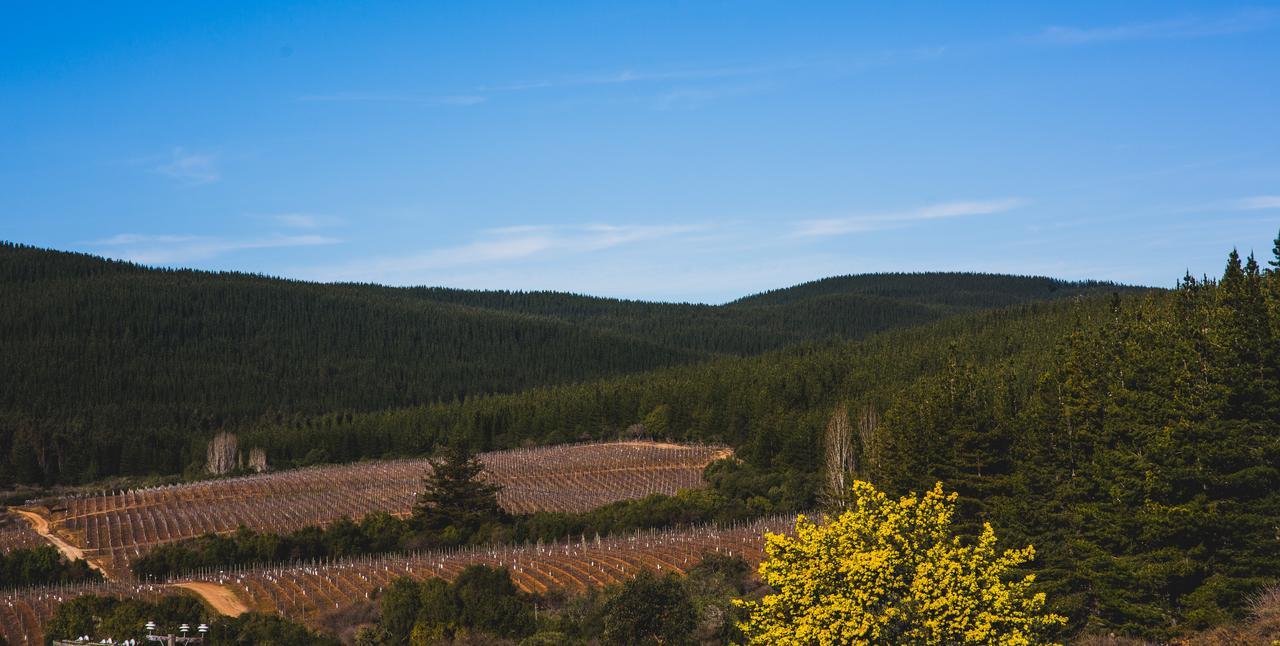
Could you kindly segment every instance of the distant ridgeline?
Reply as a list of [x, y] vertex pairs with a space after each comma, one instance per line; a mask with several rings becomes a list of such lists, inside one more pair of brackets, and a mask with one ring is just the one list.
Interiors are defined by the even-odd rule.
[[[491, 292], [299, 282], [246, 274], [156, 269], [85, 255], [0, 243], [0, 456], [0, 482], [77, 482], [118, 474], [178, 473], [204, 463], [207, 442], [221, 429], [241, 431], [242, 447], [266, 446], [272, 464], [287, 464], [319, 446], [315, 459], [345, 459], [429, 450], [441, 434], [476, 434], [484, 447], [609, 435], [655, 412], [651, 432], [661, 423], [661, 402], [636, 408], [622, 405], [610, 415], [590, 420], [563, 418], [554, 410], [513, 409], [503, 419], [471, 420], [475, 407], [508, 406], [475, 397], [599, 379], [709, 361], [733, 371], [773, 368], [774, 362], [797, 362], [835, 341], [830, 357], [867, 350], [838, 343], [985, 309], [1124, 290], [1116, 285], [980, 274], [891, 274], [831, 278], [718, 306], [638, 302], [546, 292]], [[703, 419], [697, 433], [729, 437], [763, 404], [747, 391], [732, 396], [746, 407], [726, 412], [731, 425]], [[387, 419], [381, 430], [339, 441], [330, 430], [345, 423], [369, 426], [374, 419]], [[721, 368], [691, 369], [636, 378], [638, 384], [716, 374]], [[384, 410], [426, 406], [431, 421]], [[753, 363], [733, 359], [777, 350], [784, 354]], [[902, 338], [915, 346], [938, 332]], [[670, 433], [693, 434], [676, 419]], [[552, 397], [553, 391], [536, 391], [530, 402]], [[582, 389], [615, 388], [624, 379]], [[324, 443], [312, 443], [310, 428]]]
[[959, 493], [959, 523], [972, 534], [991, 521], [1010, 545], [1034, 544], [1038, 558], [1031, 565], [1055, 612], [1071, 618], [1067, 633], [1128, 634], [1162, 641], [1246, 617], [1253, 594], [1280, 579], [1276, 527], [1280, 527], [1280, 243], [1265, 267], [1232, 251], [1220, 280], [1184, 278], [1176, 290], [1031, 304], [953, 317], [852, 342], [802, 345], [747, 358], [728, 358], [581, 384], [550, 386], [515, 394], [371, 413], [324, 416], [259, 425], [245, 434], [247, 443], [288, 458], [315, 449], [343, 458], [413, 450], [447, 429], [465, 433], [487, 447], [596, 434], [641, 419], [648, 431], [664, 438], [726, 441], [750, 468], [774, 478], [769, 492], [749, 502], [756, 513], [813, 508], [822, 489], [821, 474], [832, 473], [823, 453], [840, 427], [856, 427], [845, 469], [893, 494], [927, 490], [938, 480]]
[[[1037, 574], [1054, 612], [1071, 618], [1068, 634], [1116, 632], [1163, 640], [1244, 617], [1252, 594], [1280, 577], [1280, 248], [1265, 266], [1231, 252], [1221, 279], [1183, 279], [1176, 290], [1133, 290], [993, 276], [922, 275], [839, 278], [774, 292], [719, 307], [635, 303], [552, 294], [515, 294], [297, 283], [248, 276], [146, 270], [84, 257], [9, 247], [0, 258], [5, 426], [1, 437], [7, 472], [27, 481], [107, 472], [173, 471], [204, 460], [206, 442], [220, 428], [236, 431], [242, 448], [264, 448], [273, 465], [424, 452], [448, 437], [465, 436], [480, 450], [610, 436], [638, 422], [654, 437], [727, 443], [744, 464], [715, 470], [717, 481], [707, 500], [766, 481], [769, 487], [743, 504], [754, 515], [814, 507], [831, 473], [867, 480], [890, 494], [926, 490], [937, 480], [959, 493], [958, 522], [971, 533], [990, 521], [1010, 545], [1035, 544]], [[866, 298], [898, 313], [858, 326], [859, 306]], [[824, 448], [843, 445], [841, 471], [828, 468]]]

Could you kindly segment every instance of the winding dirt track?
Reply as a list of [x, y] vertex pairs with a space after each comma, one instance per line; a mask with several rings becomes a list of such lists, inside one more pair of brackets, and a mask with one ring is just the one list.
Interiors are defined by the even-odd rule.
[[198, 582], [174, 583], [174, 587], [182, 588], [196, 593], [215, 610], [221, 614], [227, 616], [236, 617], [248, 611], [248, 607], [228, 588], [214, 583]]
[[[222, 615], [236, 617], [248, 611], [248, 607], [229, 589], [219, 584], [202, 582], [175, 583], [173, 587], [182, 588], [197, 594], [211, 607]], [[25, 509], [11, 508], [12, 511], [20, 515], [30, 523], [33, 529], [70, 560], [83, 559], [93, 568], [99, 571], [106, 579], [110, 579], [106, 571], [96, 562], [86, 557], [82, 550], [66, 542], [51, 531], [48, 521], [39, 513]]]
[[20, 515], [30, 523], [35, 531], [61, 552], [69, 560], [85, 560], [90, 567], [98, 571], [107, 579], [111, 578], [100, 564], [88, 558], [82, 550], [66, 542], [51, 531], [48, 521], [41, 515], [33, 511], [17, 508], [11, 508], [12, 511]]

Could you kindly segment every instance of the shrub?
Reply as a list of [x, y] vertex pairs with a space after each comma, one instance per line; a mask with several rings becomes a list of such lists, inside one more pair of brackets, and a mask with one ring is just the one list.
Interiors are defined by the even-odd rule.
[[776, 590], [760, 600], [739, 602], [750, 614], [741, 627], [753, 644], [781, 644], [1037, 644], [1066, 619], [1043, 611], [1045, 596], [1031, 591], [1034, 575], [1011, 581], [1013, 570], [1034, 556], [1033, 547], [996, 553], [996, 536], [988, 523], [974, 545], [967, 545], [954, 535], [952, 522], [957, 494], [944, 495], [940, 482], [921, 498], [911, 494], [895, 502], [866, 482], [853, 483], [851, 509], [822, 525], [798, 518], [795, 537], [766, 534], [766, 559], [758, 569], [763, 582]]
[[603, 643], [623, 645], [676, 644], [691, 644], [698, 617], [693, 601], [680, 579], [671, 574], [660, 578], [646, 570], [635, 578], [626, 582], [617, 593], [604, 604]]

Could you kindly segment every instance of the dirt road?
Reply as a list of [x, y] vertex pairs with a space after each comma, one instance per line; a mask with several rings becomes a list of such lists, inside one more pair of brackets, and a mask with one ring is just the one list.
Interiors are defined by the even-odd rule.
[[236, 617], [248, 611], [248, 607], [229, 589], [218, 584], [203, 582], [176, 583], [174, 586], [194, 592], [207, 602], [211, 607], [222, 615]]
[[82, 550], [68, 543], [53, 533], [46, 519], [38, 513], [20, 508], [9, 508], [14, 512], [20, 515], [30, 523], [35, 531], [61, 552], [69, 560], [81, 559], [86, 561], [90, 567], [100, 572], [107, 579], [111, 578], [100, 564], [86, 556]]
[[[211, 607], [221, 614], [234, 617], [248, 611], [248, 607], [229, 589], [218, 584], [203, 582], [187, 582], [173, 585], [194, 592], [207, 602]], [[60, 551], [68, 559], [83, 559], [92, 567], [102, 573], [105, 578], [110, 578], [102, 567], [94, 561], [86, 557], [82, 550], [68, 543], [53, 533], [46, 518], [36, 512], [24, 509], [10, 508], [10, 510], [20, 515], [30, 523], [34, 530]]]

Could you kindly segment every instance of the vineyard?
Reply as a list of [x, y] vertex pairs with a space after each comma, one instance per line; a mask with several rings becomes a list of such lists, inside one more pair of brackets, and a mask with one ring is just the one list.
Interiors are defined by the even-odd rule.
[[0, 591], [0, 635], [10, 644], [16, 646], [35, 646], [44, 644], [44, 625], [53, 615], [62, 602], [84, 595], [113, 595], [132, 598], [155, 599], [174, 592], [170, 586], [144, 584], [140, 585], [116, 582], [101, 582], [87, 584], [40, 587]]
[[683, 573], [708, 552], [740, 556], [754, 564], [762, 558], [764, 532], [789, 532], [794, 526], [794, 515], [723, 527], [711, 526], [643, 532], [625, 536], [582, 538], [555, 543], [500, 547], [476, 547], [445, 551], [387, 555], [276, 567], [197, 573], [163, 584], [107, 583], [72, 587], [31, 589], [0, 592], [0, 633], [12, 644], [43, 644], [43, 625], [63, 600], [84, 594], [107, 594], [153, 598], [160, 595], [184, 593], [180, 586], [193, 584], [216, 585], [252, 610], [275, 613], [313, 626], [319, 617], [374, 597], [377, 591], [399, 577], [451, 579], [468, 566], [477, 564], [508, 568], [516, 585], [526, 592], [543, 593], [552, 590], [577, 591], [623, 581], [643, 570]]
[[[371, 512], [382, 511], [402, 516], [409, 513], [430, 465], [425, 458], [316, 467], [218, 480], [63, 499], [46, 511], [52, 531], [83, 552], [114, 578], [129, 578], [131, 562], [154, 546], [211, 533], [229, 533], [242, 526], [257, 531], [285, 533], [309, 526], [327, 524], [344, 517], [357, 519]], [[585, 511], [613, 502], [659, 493], [666, 494], [702, 485], [701, 472], [708, 463], [729, 453], [722, 447], [690, 446], [644, 442], [615, 442], [526, 449], [482, 454], [486, 479], [503, 486], [498, 501], [511, 513], [542, 511]]]
[[641, 532], [627, 536], [603, 538], [597, 537], [540, 545], [465, 548], [453, 551], [362, 558], [301, 565], [196, 575], [182, 580], [214, 582], [227, 587], [255, 610], [276, 613], [305, 623], [354, 601], [371, 598], [374, 592], [400, 576], [418, 579], [438, 577], [450, 580], [471, 564], [508, 568], [516, 585], [524, 591], [539, 594], [558, 589], [570, 593], [623, 581], [644, 569], [683, 573], [709, 552], [741, 556], [755, 564], [762, 558], [763, 533], [787, 531], [794, 525], [794, 517], [781, 517], [728, 527], [705, 526], [686, 529]]
[[17, 515], [7, 511], [0, 511], [0, 554], [4, 554], [12, 550], [23, 549], [30, 549], [43, 546], [47, 544], [45, 540]]

